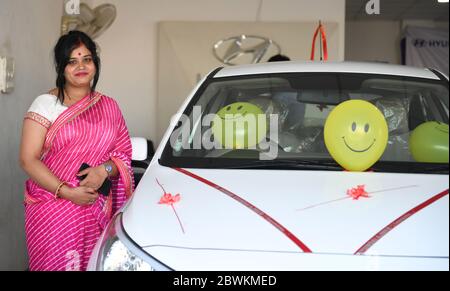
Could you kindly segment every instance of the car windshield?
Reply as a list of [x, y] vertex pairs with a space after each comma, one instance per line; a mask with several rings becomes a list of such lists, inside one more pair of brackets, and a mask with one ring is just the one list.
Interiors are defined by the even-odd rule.
[[[349, 100], [362, 100], [370, 102], [384, 115], [388, 128], [388, 139], [385, 151], [374, 167], [375, 171], [414, 172], [426, 173], [437, 170], [448, 172], [448, 163], [438, 163], [431, 161], [417, 161], [411, 153], [409, 143], [411, 134], [418, 126], [426, 122], [435, 121], [447, 131], [447, 146], [446, 153], [448, 161], [448, 133], [449, 105], [448, 81], [385, 75], [346, 73], [282, 73], [276, 74], [254, 75], [234, 77], [212, 78], [205, 82], [194, 96], [174, 130], [160, 160], [161, 164], [174, 167], [227, 168], [268, 168], [275, 166], [290, 168], [300, 165], [308, 165], [312, 168], [325, 169], [325, 165], [332, 170], [339, 169], [337, 164], [329, 153], [324, 138], [324, 125], [331, 111], [342, 102]], [[249, 122], [242, 126], [231, 125], [231, 134], [222, 131], [226, 126], [219, 121], [251, 116], [256, 118], [254, 123]], [[239, 142], [240, 138], [246, 142]]]

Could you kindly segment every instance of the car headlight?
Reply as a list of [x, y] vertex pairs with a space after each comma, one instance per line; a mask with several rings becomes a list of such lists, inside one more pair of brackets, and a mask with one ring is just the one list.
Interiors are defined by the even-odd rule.
[[101, 236], [93, 252], [89, 262], [88, 270], [109, 271], [150, 271], [159, 270], [164, 271], [170, 269], [146, 253], [135, 244], [128, 236], [123, 229], [122, 222], [122, 213], [119, 213], [114, 217]]

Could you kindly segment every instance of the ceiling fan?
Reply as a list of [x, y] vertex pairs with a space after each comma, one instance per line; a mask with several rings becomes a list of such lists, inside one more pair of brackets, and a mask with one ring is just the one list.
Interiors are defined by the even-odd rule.
[[79, 14], [75, 15], [63, 15], [61, 23], [61, 34], [65, 34], [73, 30], [78, 30], [84, 32], [94, 39], [101, 35], [101, 34], [111, 26], [115, 19], [117, 14], [116, 7], [111, 4], [103, 4], [99, 6], [92, 10], [85, 2], [80, 4]]

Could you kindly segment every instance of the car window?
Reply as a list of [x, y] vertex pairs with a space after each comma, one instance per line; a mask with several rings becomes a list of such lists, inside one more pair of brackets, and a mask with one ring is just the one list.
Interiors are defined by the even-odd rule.
[[[255, 160], [264, 149], [260, 143], [277, 147], [277, 155], [273, 160], [293, 159], [298, 160], [315, 160], [332, 161], [324, 142], [323, 132], [326, 119], [332, 110], [339, 104], [347, 100], [365, 100], [376, 106], [383, 114], [388, 125], [389, 135], [388, 145], [380, 161], [402, 163], [417, 162], [411, 155], [408, 143], [411, 132], [422, 123], [429, 121], [436, 121], [448, 124], [448, 82], [433, 80], [395, 76], [366, 74], [334, 73], [289, 73], [231, 77], [212, 79], [195, 95], [185, 112], [185, 121], [173, 131], [171, 140], [166, 146], [162, 160], [174, 165], [183, 160], [183, 166], [187, 167], [191, 164], [200, 165], [202, 161], [212, 163], [218, 167], [227, 159]], [[262, 138], [260, 132], [255, 133], [257, 140], [261, 142], [253, 147], [235, 144], [228, 148], [215, 131], [213, 116], [228, 111], [239, 114], [239, 104], [245, 110], [253, 109], [265, 116], [267, 130]], [[244, 126], [241, 133], [247, 138], [251, 131]], [[248, 116], [254, 113], [242, 112]], [[262, 123], [257, 121], [256, 128]]]

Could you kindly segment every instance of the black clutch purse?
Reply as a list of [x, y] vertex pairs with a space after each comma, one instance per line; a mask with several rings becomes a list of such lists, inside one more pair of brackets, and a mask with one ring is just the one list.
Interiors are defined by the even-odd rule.
[[[96, 191], [106, 197], [109, 195], [112, 185], [111, 181], [108, 179], [106, 179], [99, 189]], [[80, 168], [78, 172], [80, 172], [88, 168], [90, 168], [90, 165], [86, 163], [83, 163]], [[81, 181], [86, 178], [87, 175], [82, 175], [84, 176], [80, 176], [77, 178]]]

